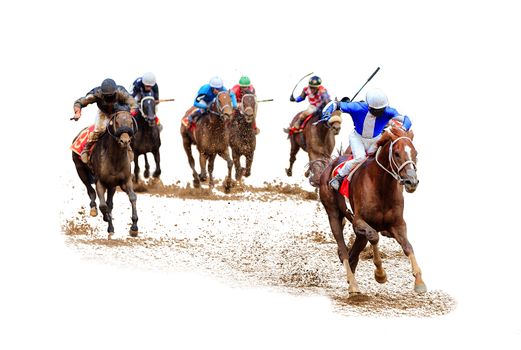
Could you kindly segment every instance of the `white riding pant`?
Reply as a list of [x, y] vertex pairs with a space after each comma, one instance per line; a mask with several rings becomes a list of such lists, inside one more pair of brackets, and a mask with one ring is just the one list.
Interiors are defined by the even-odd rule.
[[96, 116], [94, 125], [95, 125], [93, 132], [89, 134], [89, 142], [93, 142], [97, 141], [102, 134], [106, 131], [107, 126], [109, 122], [109, 118], [105, 113], [100, 110], [98, 110], [97, 116]]
[[373, 153], [377, 151], [376, 145], [377, 141], [381, 138], [381, 134], [373, 138], [364, 138], [354, 130], [349, 137], [349, 144], [350, 144], [353, 156], [353, 159], [347, 162], [342, 169], [339, 170], [339, 175], [344, 176], [348, 175], [351, 170], [365, 159], [367, 154]]

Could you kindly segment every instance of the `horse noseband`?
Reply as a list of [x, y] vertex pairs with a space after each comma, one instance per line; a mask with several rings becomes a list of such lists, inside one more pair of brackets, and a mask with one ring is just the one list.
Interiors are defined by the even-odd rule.
[[133, 128], [126, 126], [121, 126], [123, 127], [119, 127], [115, 132], [115, 136], [119, 138], [123, 133], [127, 133], [131, 138], [133, 136], [135, 132], [134, 128]]

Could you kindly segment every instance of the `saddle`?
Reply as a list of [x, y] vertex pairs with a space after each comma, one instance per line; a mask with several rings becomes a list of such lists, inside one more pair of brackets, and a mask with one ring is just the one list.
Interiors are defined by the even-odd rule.
[[[349, 184], [351, 179], [353, 175], [360, 167], [363, 164], [370, 158], [366, 157], [365, 159], [353, 168], [347, 176], [345, 176], [339, 189], [339, 193], [340, 193], [347, 198], [349, 197]], [[343, 168], [348, 161], [353, 159], [353, 155], [351, 154], [350, 154], [347, 159], [338, 164], [332, 171], [331, 176], [332, 177], [336, 176], [338, 174], [339, 170]]]
[[305, 127], [311, 118], [312, 118], [313, 114], [309, 114], [300, 125], [300, 128], [290, 127], [289, 130], [289, 135], [295, 134], [298, 133], [302, 133]]
[[[94, 124], [92, 125], [84, 128], [78, 135], [74, 140], [70, 148], [73, 152], [80, 156], [89, 138], [90, 133], [92, 133], [94, 129], [95, 125]], [[90, 148], [89, 153], [92, 153], [93, 145], [91, 149]]]

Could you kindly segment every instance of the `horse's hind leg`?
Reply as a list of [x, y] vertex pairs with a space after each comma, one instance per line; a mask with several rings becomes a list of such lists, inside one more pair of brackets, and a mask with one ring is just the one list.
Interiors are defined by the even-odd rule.
[[139, 180], [140, 167], [139, 166], [139, 154], [134, 153], [134, 182], [136, 182], [136, 184]]
[[128, 196], [131, 203], [132, 209], [132, 218], [131, 216], [132, 224], [129, 233], [132, 237], [136, 237], [138, 235], [138, 231], [137, 220], [138, 222], [137, 209], [136, 204], [137, 196], [133, 189], [131, 181], [128, 181], [127, 184], [121, 186], [121, 189], [126, 192]]
[[420, 293], [424, 293], [428, 290], [422, 278], [422, 273], [420, 268], [416, 260], [413, 248], [407, 238], [407, 232], [405, 222], [403, 224], [397, 227], [393, 227], [389, 230], [392, 235], [398, 242], [401, 246], [405, 254], [409, 259], [411, 264], [413, 276], [415, 277], [415, 283], [414, 288], [415, 292]]
[[199, 176], [196, 171], [195, 168], [195, 161], [192, 154], [191, 143], [191, 142], [188, 137], [183, 134], [182, 136], [183, 140], [183, 146], [189, 162], [190, 168], [192, 169], [193, 179], [193, 183], [195, 188], [199, 188], [200, 187], [200, 183]]
[[160, 159], [160, 155], [159, 150], [155, 150], [153, 153], [154, 159], [156, 166], [153, 176], [155, 178], [159, 178], [161, 174]]
[[150, 165], [148, 161], [147, 155], [148, 154], [144, 153], [145, 167], [144, 176], [147, 180], [150, 176]]
[[[83, 163], [79, 164], [79, 163], [75, 161], [76, 170], [81, 180], [85, 186], [90, 200], [90, 216], [94, 217], [98, 214], [96, 202], [96, 192], [92, 186], [89, 177], [89, 173], [86, 167]], [[80, 162], [82, 160], [77, 160]]]
[[345, 269], [347, 276], [347, 281], [349, 285], [348, 290], [349, 294], [355, 295], [360, 293], [358, 285], [354, 276], [354, 270], [350, 268], [348, 253], [343, 234], [342, 216], [339, 211], [336, 210], [332, 212], [328, 211], [328, 215], [330, 226], [338, 246], [338, 252], [339, 258]]
[[290, 153], [290, 157], [289, 162], [290, 160], [289, 168], [286, 168], [286, 173], [288, 177], [292, 176], [292, 168], [294, 163], [296, 159], [296, 155], [300, 148], [296, 141], [295, 141], [293, 137], [290, 137], [291, 147]]

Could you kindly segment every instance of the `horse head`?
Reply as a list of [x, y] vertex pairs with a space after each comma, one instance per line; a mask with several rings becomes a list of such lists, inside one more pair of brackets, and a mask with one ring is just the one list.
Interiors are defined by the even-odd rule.
[[342, 120], [341, 117], [341, 111], [337, 110], [332, 113], [331, 116], [327, 122], [329, 128], [330, 127], [331, 128], [334, 134], [334, 135], [338, 135], [340, 133]]
[[257, 104], [255, 95], [251, 94], [245, 94], [242, 98], [242, 104], [241, 102], [242, 108], [241, 113], [244, 117], [244, 118], [247, 123], [251, 123], [255, 120]]
[[[417, 156], [417, 152], [412, 141], [414, 136], [413, 131], [406, 131], [397, 126], [392, 126], [384, 132], [381, 139], [379, 140], [378, 145], [388, 145], [388, 169], [379, 164], [382, 167], [396, 179], [399, 183], [403, 185], [408, 193], [413, 193], [417, 187], [419, 182], [416, 171]], [[376, 157], [378, 161], [378, 153]]]
[[154, 127], [156, 124], [156, 114], [155, 110], [156, 106], [156, 102], [153, 96], [146, 96], [142, 98], [140, 105], [140, 112], [142, 116], [148, 123], [150, 127]]
[[233, 109], [232, 104], [230, 93], [227, 91], [222, 91], [218, 93], [218, 94], [210, 109], [210, 112], [221, 117], [226, 121], [230, 120], [233, 113]]
[[126, 148], [129, 144], [132, 138], [137, 130], [137, 125], [135, 120], [132, 116], [129, 111], [125, 110], [120, 111], [116, 112], [111, 116], [107, 130], [110, 135], [115, 139], [122, 148]]

